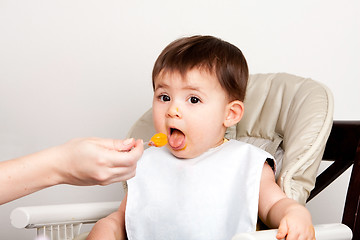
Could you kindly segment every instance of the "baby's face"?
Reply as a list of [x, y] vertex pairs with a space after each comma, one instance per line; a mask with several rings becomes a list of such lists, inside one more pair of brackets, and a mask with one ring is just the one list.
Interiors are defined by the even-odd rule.
[[209, 149], [219, 145], [223, 142], [223, 138], [226, 128], [223, 122], [227, 116], [227, 110], [229, 102], [225, 92], [220, 85], [216, 77], [209, 73], [198, 69], [188, 71], [184, 78], [178, 73], [170, 73], [160, 74], [155, 80], [155, 86], [153, 102], [153, 118], [156, 131], [165, 133], [168, 137], [168, 142], [167, 146], [172, 153], [177, 157], [182, 158], [192, 158], [200, 155]]

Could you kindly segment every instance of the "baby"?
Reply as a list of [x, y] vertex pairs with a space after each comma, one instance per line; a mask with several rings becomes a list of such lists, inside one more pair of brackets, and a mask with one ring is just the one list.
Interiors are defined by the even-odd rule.
[[240, 122], [244, 112], [243, 102], [248, 79], [248, 67], [242, 52], [232, 44], [211, 36], [193, 36], [179, 39], [169, 44], [161, 53], [155, 63], [152, 76], [154, 92], [153, 105], [153, 118], [156, 131], [168, 134], [168, 142], [167, 147], [152, 147], [146, 150], [138, 163], [136, 176], [128, 181], [128, 192], [122, 202], [118, 211], [99, 221], [94, 227], [88, 239], [169, 239], [229, 239], [237, 233], [255, 231], [258, 217], [271, 228], [279, 228], [276, 238], [299, 239], [315, 239], [311, 216], [307, 209], [293, 200], [287, 198], [276, 183], [273, 170], [268, 163], [273, 164], [273, 157], [266, 152], [249, 144], [234, 140], [224, 139], [226, 129]]

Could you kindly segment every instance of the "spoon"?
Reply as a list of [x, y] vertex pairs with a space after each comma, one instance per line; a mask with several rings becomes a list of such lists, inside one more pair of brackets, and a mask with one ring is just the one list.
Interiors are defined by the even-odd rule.
[[163, 133], [157, 133], [151, 137], [150, 141], [146, 142], [144, 142], [144, 146], [146, 144], [150, 146], [161, 147], [167, 144], [167, 135]]

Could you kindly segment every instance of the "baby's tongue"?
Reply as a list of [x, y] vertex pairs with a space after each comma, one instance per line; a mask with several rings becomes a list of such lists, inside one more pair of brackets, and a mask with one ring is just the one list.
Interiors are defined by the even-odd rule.
[[169, 145], [173, 148], [177, 149], [178, 148], [183, 148], [185, 144], [185, 137], [183, 133], [181, 131], [174, 129], [171, 134], [169, 139]]

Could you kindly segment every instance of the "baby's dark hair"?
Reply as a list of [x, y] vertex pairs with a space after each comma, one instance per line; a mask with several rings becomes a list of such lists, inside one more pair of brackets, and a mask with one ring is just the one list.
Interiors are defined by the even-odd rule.
[[215, 74], [218, 79], [221, 86], [228, 93], [229, 101], [236, 100], [244, 101], [248, 78], [249, 76], [247, 62], [240, 49], [227, 42], [212, 36], [193, 36], [181, 38], [172, 42], [161, 52], [154, 65], [152, 76], [153, 87], [155, 87], [155, 79], [161, 74], [166, 73], [177, 72], [184, 76], [187, 72], [195, 67]]

